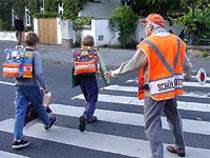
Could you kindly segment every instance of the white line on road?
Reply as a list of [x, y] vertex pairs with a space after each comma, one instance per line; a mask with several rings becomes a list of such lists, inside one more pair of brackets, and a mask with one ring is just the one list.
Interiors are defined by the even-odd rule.
[[10, 82], [0, 81], [0, 84], [10, 85], [11, 86], [15, 86], [15, 83]]
[[30, 158], [28, 157], [15, 154], [2, 151], [0, 151], [0, 157], [3, 158]]
[[[102, 110], [98, 108], [97, 107], [95, 114], [95, 115], [99, 117], [100, 120], [116, 123], [133, 125], [138, 126], [144, 126], [144, 117], [142, 114], [130, 113], [122, 112], [118, 111]], [[199, 134], [209, 135], [210, 133], [210, 122], [204, 121], [191, 120], [187, 119], [182, 119], [184, 128], [184, 132]], [[54, 114], [62, 115], [67, 116], [78, 117], [83, 113], [84, 109], [83, 107], [77, 107], [68, 105], [58, 104], [50, 104], [50, 106], [52, 109]], [[169, 130], [168, 124], [164, 116], [162, 119], [162, 124], [163, 128]]]
[[[98, 151], [107, 152], [124, 155], [145, 158], [151, 157], [150, 156], [149, 144], [148, 141], [137, 139], [129, 138], [98, 133], [86, 131], [82, 134], [79, 130], [57, 126], [53, 127], [50, 132], [45, 132], [42, 124], [38, 123], [26, 130], [24, 132], [26, 136], [42, 139], [65, 144], [76, 146]], [[200, 148], [186, 147], [186, 157], [190, 158], [207, 157], [210, 155], [210, 150]], [[7, 119], [7, 120], [0, 122], [0, 130], [6, 132], [12, 133], [13, 129], [14, 119]], [[175, 154], [171, 154], [165, 150], [165, 157], [175, 158], [177, 157]], [[165, 148], [167, 144], [164, 144]]]
[[[137, 97], [133, 97], [121, 96], [113, 95], [99, 94], [98, 101], [105, 102], [114, 103], [125, 104], [129, 106], [130, 105], [136, 105], [143, 106], [144, 104], [144, 100], [138, 100], [138, 98]], [[191, 102], [177, 101], [178, 105], [178, 109], [184, 110], [195, 111], [206, 112], [210, 112], [210, 104], [208, 103], [201, 103]], [[74, 99], [80, 99], [84, 100], [84, 96], [81, 94], [71, 98]]]

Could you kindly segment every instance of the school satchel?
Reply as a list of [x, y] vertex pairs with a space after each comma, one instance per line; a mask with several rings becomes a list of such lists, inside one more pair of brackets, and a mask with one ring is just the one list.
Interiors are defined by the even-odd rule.
[[33, 78], [33, 58], [34, 54], [32, 49], [23, 49], [25, 48], [21, 45], [17, 45], [15, 48], [11, 48], [5, 49], [4, 54], [4, 61], [2, 65], [3, 70], [2, 72], [2, 76], [6, 78], [8, 77], [9, 78], [13, 77], [16, 78]]
[[98, 54], [98, 50], [96, 48], [90, 47], [83, 47], [82, 49], [73, 51], [74, 67], [74, 74], [75, 76], [80, 75], [97, 74], [101, 73], [100, 72], [100, 62]]

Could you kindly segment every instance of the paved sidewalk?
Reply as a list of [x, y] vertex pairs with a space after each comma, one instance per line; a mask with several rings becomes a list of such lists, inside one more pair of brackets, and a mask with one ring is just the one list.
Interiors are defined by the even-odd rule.
[[[66, 48], [61, 46], [55, 45], [48, 45], [40, 44], [38, 51], [39, 51], [41, 55], [43, 60], [48, 60], [54, 62], [66, 63], [73, 62], [72, 53], [73, 50], [78, 48]], [[136, 50], [116, 49], [104, 48], [100, 48], [100, 51], [104, 60], [105, 64], [109, 67], [116, 67], [120, 65], [123, 62], [129, 59], [134, 55], [135, 51]], [[190, 59], [193, 65], [193, 73], [195, 74], [199, 69], [199, 68], [203, 67], [206, 71], [208, 75], [207, 75], [209, 78], [210, 74], [210, 58], [206, 58], [190, 57]], [[0, 51], [3, 51], [3, 49], [9, 47], [13, 47], [16, 43], [17, 42], [9, 41], [0, 41]]]

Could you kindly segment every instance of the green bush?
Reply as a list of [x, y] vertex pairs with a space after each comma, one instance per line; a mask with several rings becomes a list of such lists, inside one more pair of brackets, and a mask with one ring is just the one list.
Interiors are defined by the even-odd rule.
[[33, 26], [28, 26], [25, 28], [25, 32], [33, 31]]
[[89, 17], [78, 17], [74, 19], [72, 19], [73, 21], [75, 31], [76, 30], [81, 30], [82, 29], [82, 25], [91, 25], [91, 18]]
[[75, 19], [74, 18], [73, 23], [76, 25], [90, 25], [91, 23], [91, 18], [89, 17], [79, 17]]
[[194, 19], [192, 16], [192, 12], [189, 13], [184, 16], [175, 19], [175, 22], [179, 25], [181, 25], [185, 27], [184, 31], [185, 37], [185, 39], [188, 44], [197, 45], [209, 45], [210, 33], [210, 10], [206, 8], [207, 9], [202, 10], [200, 9], [196, 9]]
[[34, 17], [39, 18], [55, 18], [60, 16], [60, 13], [54, 12], [45, 12], [44, 14], [42, 13], [36, 13], [32, 16]]
[[203, 55], [201, 55], [205, 58], [210, 56], [208, 52], [203, 52]]
[[134, 13], [131, 9], [124, 6], [119, 6], [121, 7], [116, 8], [113, 13], [112, 16], [109, 17], [109, 28], [111, 32], [112, 32], [114, 36], [116, 32], [119, 32], [119, 37], [118, 39], [122, 48], [126, 48], [126, 47], [130, 46], [130, 43], [136, 43], [136, 34], [138, 23], [138, 16], [134, 14]]
[[10, 30], [10, 24], [6, 22], [1, 22], [0, 25], [0, 30], [5, 30], [6, 31]]

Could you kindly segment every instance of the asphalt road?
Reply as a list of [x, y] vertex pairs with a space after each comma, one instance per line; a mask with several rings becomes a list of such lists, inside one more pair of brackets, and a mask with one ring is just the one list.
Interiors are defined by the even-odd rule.
[[[2, 151], [6, 152], [7, 156], [9, 152], [14, 154], [19, 155], [36, 158], [64, 158], [71, 157], [80, 158], [84, 157], [93, 158], [119, 158], [134, 157], [135, 153], [123, 154], [130, 146], [133, 147], [134, 142], [141, 140], [146, 141], [146, 137], [144, 133], [144, 126], [134, 124], [144, 121], [142, 120], [131, 119], [132, 116], [138, 116], [143, 114], [143, 107], [139, 103], [135, 103], [136, 92], [129, 92], [129, 90], [136, 86], [136, 82], [137, 72], [131, 74], [117, 80], [111, 80], [111, 85], [116, 85], [120, 87], [125, 86], [126, 91], [118, 91], [119, 89], [111, 90], [105, 89], [101, 76], [98, 76], [98, 80], [101, 98], [97, 104], [97, 111], [102, 112], [98, 114], [99, 120], [96, 124], [87, 126], [87, 132], [83, 133], [78, 132], [78, 118], [84, 109], [84, 100], [80, 98], [81, 92], [80, 87], [72, 88], [71, 85], [72, 49], [64, 48], [59, 46], [41, 45], [39, 49], [43, 60], [44, 73], [47, 79], [48, 84], [53, 96], [50, 104], [57, 109], [61, 109], [62, 114], [55, 113], [59, 118], [57, 128], [53, 128], [52, 131], [46, 134], [39, 128], [32, 130], [26, 131], [26, 138], [31, 142], [31, 146], [25, 149], [16, 151], [11, 149], [12, 134], [12, 130], [5, 132], [0, 128], [0, 156]], [[191, 85], [186, 87], [185, 92], [190, 96], [180, 97], [178, 100], [185, 103], [192, 104], [192, 109], [188, 110], [181, 109], [180, 112], [184, 120], [191, 121], [186, 123], [184, 127], [190, 127], [191, 132], [187, 131], [185, 133], [186, 146], [195, 148], [197, 150], [187, 149], [187, 154], [189, 158], [196, 158], [192, 155], [210, 153], [210, 138], [209, 134], [201, 134], [200, 131], [208, 131], [208, 126], [197, 126], [197, 123], [204, 123], [209, 125], [210, 119], [210, 111], [200, 110], [193, 110], [193, 103], [198, 108], [204, 104], [204, 108], [209, 107], [210, 97], [209, 85], [198, 87], [192, 81]], [[5, 79], [0, 76], [0, 81], [5, 82], [0, 84], [0, 103], [1, 107], [0, 114], [0, 124], [6, 120], [14, 119], [14, 107], [15, 87], [5, 83], [14, 83], [13, 79]], [[101, 52], [105, 62], [109, 68], [115, 68], [122, 62], [128, 59], [134, 54], [135, 50], [115, 50], [102, 47]], [[191, 61], [196, 65], [195, 72], [200, 66], [204, 66], [208, 69], [209, 59], [191, 58]], [[173, 143], [173, 139], [169, 130], [163, 129], [164, 143]], [[0, 50], [2, 53], [2, 49], [15, 44], [11, 42], [0, 42]], [[117, 142], [112, 142], [116, 140], [120, 141], [125, 139], [126, 144], [119, 144], [114, 148]], [[174, 158], [177, 157], [166, 152], [166, 158]], [[73, 111], [67, 111], [66, 116], [64, 108], [71, 108]], [[125, 114], [126, 118], [123, 117], [117, 121], [112, 121]], [[57, 132], [67, 135], [58, 135], [50, 136]], [[91, 149], [91, 146], [100, 147], [99, 150]], [[107, 150], [108, 146], [104, 147], [106, 143], [113, 148]], [[129, 122], [124, 124], [120, 122], [125, 119]], [[75, 113], [74, 109], [81, 109], [79, 113]], [[62, 139], [66, 140], [66, 143], [57, 141]], [[110, 136], [113, 136], [112, 141], [108, 142]], [[102, 115], [112, 111], [111, 115]], [[148, 153], [149, 145], [144, 151]], [[77, 144], [81, 140], [84, 145]], [[0, 56], [0, 61], [3, 61], [3, 56]], [[93, 133], [94, 139], [89, 138]], [[140, 150], [146, 145], [139, 146]], [[41, 134], [40, 139], [36, 134]], [[76, 145], [72, 144], [76, 139]], [[96, 137], [99, 133], [101, 138]], [[126, 105], [123, 101], [128, 102]], [[140, 153], [137, 149], [135, 152]], [[129, 143], [131, 139], [133, 143]], [[54, 139], [50, 140], [51, 136]], [[98, 143], [94, 144], [95, 140]], [[106, 102], [106, 95], [108, 97]], [[32, 136], [29, 135], [31, 131]]]

